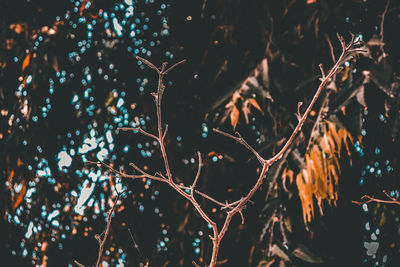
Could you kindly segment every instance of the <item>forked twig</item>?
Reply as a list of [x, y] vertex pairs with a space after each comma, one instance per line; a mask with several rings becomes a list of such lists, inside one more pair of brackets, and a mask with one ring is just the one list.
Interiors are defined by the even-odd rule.
[[101, 260], [104, 248], [104, 246], [108, 236], [111, 224], [112, 218], [113, 215], [118, 201], [120, 198], [121, 194], [125, 193], [123, 192], [121, 193], [117, 192], [117, 196], [111, 209], [108, 211], [107, 216], [107, 225], [105, 230], [103, 239], [101, 239], [101, 235], [95, 235], [95, 238], [98, 240], [99, 244], [99, 248], [98, 257], [96, 265], [96, 267], [99, 267], [100, 265]]
[[400, 200], [397, 199], [391, 196], [384, 190], [383, 191], [383, 192], [387, 198], [387, 200], [375, 198], [375, 197], [368, 195], [364, 195], [361, 199], [364, 201], [352, 201], [352, 203], [359, 205], [361, 205], [367, 203], [380, 203], [393, 204], [400, 205]]
[[[358, 52], [358, 49], [353, 49], [354, 41], [354, 34], [349, 45], [346, 45], [343, 38], [338, 35], [338, 39], [342, 46], [342, 53], [330, 71], [326, 75], [321, 65], [320, 66], [322, 76], [321, 83], [316, 92], [311, 102], [303, 115], [299, 116], [299, 120], [297, 125], [290, 137], [285, 144], [277, 154], [268, 160], [263, 158], [256, 150], [245, 141], [239, 133], [232, 135], [214, 128], [214, 131], [231, 139], [241, 144], [255, 156], [262, 167], [254, 186], [242, 197], [238, 200], [228, 203], [221, 202], [199, 191], [195, 188], [199, 179], [202, 165], [200, 152], [197, 153], [198, 157], [198, 170], [191, 186], [186, 186], [176, 183], [171, 171], [164, 141], [168, 128], [163, 129], [161, 108], [162, 98], [164, 93], [165, 87], [163, 79], [165, 75], [181, 64], [185, 63], [185, 60], [179, 62], [167, 69], [167, 63], [162, 63], [162, 67], [158, 68], [153, 64], [147, 60], [140, 57], [136, 57], [158, 73], [158, 86], [156, 92], [150, 93], [154, 97], [157, 116], [157, 134], [152, 134], [145, 131], [140, 128], [121, 128], [121, 130], [136, 130], [141, 133], [154, 139], [158, 142], [162, 156], [166, 175], [157, 172], [155, 175], [151, 175], [140, 168], [133, 163], [130, 164], [140, 175], [128, 175], [114, 169], [110, 166], [104, 163], [100, 163], [116, 174], [121, 177], [137, 179], [138, 178], [146, 178], [156, 180], [167, 184], [171, 187], [178, 193], [189, 201], [207, 224], [212, 228], [213, 234], [210, 236], [213, 246], [209, 267], [215, 267], [217, 263], [218, 253], [221, 241], [226, 233], [233, 217], [236, 213], [240, 215], [244, 224], [244, 217], [243, 210], [250, 201], [252, 197], [261, 186], [268, 170], [270, 166], [281, 158], [294, 140], [297, 134], [301, 129], [312, 108], [321, 92], [339, 69], [345, 58], [352, 52]], [[216, 222], [210, 218], [196, 200], [194, 193], [220, 206], [226, 213], [225, 221], [220, 229]]]
[[[114, 202], [112, 207], [107, 213], [107, 223], [106, 228], [103, 233], [99, 234], [97, 234], [93, 237], [98, 241], [99, 245], [99, 249], [97, 261], [95, 266], [98, 267], [100, 266], [100, 264], [104, 248], [107, 238], [108, 237], [112, 219], [113, 214], [114, 214], [117, 203], [119, 201], [120, 197], [126, 191], [124, 191], [120, 193], [117, 190], [117, 196]], [[76, 260], [74, 260], [74, 263], [80, 267], [85, 267], [84, 265], [80, 263]], [[104, 234], [103, 240], [101, 237]]]

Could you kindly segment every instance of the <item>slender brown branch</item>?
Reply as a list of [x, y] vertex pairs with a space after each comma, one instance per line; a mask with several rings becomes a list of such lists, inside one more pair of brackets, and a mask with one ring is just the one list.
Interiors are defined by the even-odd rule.
[[321, 65], [320, 63], [319, 66], [322, 76], [322, 80], [323, 79], [327, 78], [325, 77], [325, 73], [323, 67], [322, 63]]
[[222, 135], [232, 139], [241, 144], [249, 150], [251, 151], [261, 164], [262, 164], [264, 160], [255, 149], [246, 142], [238, 132], [234, 133], [238, 136], [234, 136], [230, 134], [229, 134], [218, 129], [215, 128], [212, 130]]
[[390, 0], [387, 0], [387, 2], [385, 6], [385, 8], [381, 16], [380, 29], [380, 49], [382, 53], [383, 58], [385, 58], [384, 45], [384, 23], [386, 14], [388, 10], [388, 8], [390, 4]]
[[202, 165], [202, 161], [201, 154], [198, 150], [197, 154], [198, 156], [198, 170], [192, 185], [191, 188], [191, 193], [193, 196], [193, 192], [196, 186], [198, 179], [199, 178]]
[[149, 61], [139, 56], [136, 56], [137, 59], [143, 62], [148, 66], [153, 69], [159, 74], [160, 74], [160, 70], [153, 64]]
[[319, 96], [322, 91], [331, 80], [332, 76], [334, 76], [338, 70], [343, 61], [348, 55], [349, 51], [350, 51], [354, 44], [354, 34], [352, 37], [350, 44], [346, 45], [344, 40], [338, 33], [337, 35], [342, 47], [342, 52], [339, 58], [335, 64], [325, 77], [323, 73], [323, 78], [311, 102], [292, 133], [288, 140], [280, 151], [274, 156], [268, 160], [270, 164], [272, 164], [281, 158], [290, 145], [294, 140], [297, 134], [301, 129], [305, 121], [312, 109]]
[[87, 164], [95, 164], [100, 167], [100, 166], [104, 166], [105, 167], [110, 171], [118, 176], [122, 178], [137, 179], [148, 178], [154, 180], [156, 180], [162, 182], [166, 182], [165, 178], [161, 177], [154, 176], [144, 172], [140, 175], [132, 175], [126, 174], [122, 172], [117, 170], [109, 165], [103, 162], [97, 161], [99, 162], [87, 161]]
[[368, 195], [364, 195], [361, 199], [363, 200], [361, 201], [352, 201], [352, 203], [359, 205], [365, 204], [368, 203], [382, 203], [391, 204], [400, 205], [400, 200], [390, 196], [384, 189], [383, 192], [388, 199], [387, 200], [383, 199], [376, 198], [372, 196]]
[[165, 75], [167, 74], [178, 66], [183, 64], [186, 63], [186, 59], [185, 59], [181, 61], [177, 63], [176, 63], [165, 71], [164, 73]]
[[324, 108], [329, 102], [329, 96], [331, 91], [327, 91], [327, 92], [324, 98], [320, 107], [315, 121], [312, 129], [310, 135], [307, 145], [306, 151], [308, 151], [309, 147], [310, 147], [314, 136], [318, 131], [319, 126]]
[[117, 130], [128, 131], [137, 131], [141, 133], [158, 141], [158, 137], [144, 130], [140, 127], [128, 128], [130, 127], [124, 127], [120, 128], [117, 128]]
[[168, 130], [168, 123], [165, 128], [164, 133], [162, 137], [163, 141], [164, 140], [167, 134]]
[[107, 216], [107, 225], [104, 233], [104, 237], [105, 238], [101, 239], [100, 235], [95, 235], [95, 238], [98, 240], [99, 244], [99, 248], [98, 257], [96, 265], [96, 267], [99, 267], [100, 265], [101, 260], [104, 248], [109, 232], [113, 215], [118, 201], [119, 200], [122, 193], [117, 192], [117, 196], [111, 209], [108, 211]]
[[329, 37], [329, 36], [326, 37], [330, 50], [330, 52], [333, 64], [335, 64], [336, 60], [334, 52], [333, 46]]
[[[346, 45], [343, 38], [338, 35], [339, 40], [342, 46], [342, 53], [337, 61], [326, 76], [321, 65], [322, 80], [311, 102], [305, 112], [299, 119], [298, 123], [290, 137], [278, 153], [269, 160], [264, 159], [256, 150], [245, 141], [239, 133], [234, 136], [216, 129], [214, 131], [229, 138], [239, 143], [249, 150], [257, 159], [262, 167], [254, 186], [242, 197], [238, 200], [228, 203], [221, 202], [195, 189], [199, 179], [202, 165], [201, 156], [200, 152], [198, 152], [199, 163], [197, 172], [193, 182], [190, 187], [179, 184], [174, 181], [170, 166], [164, 141], [167, 131], [167, 125], [164, 131], [163, 126], [161, 109], [162, 99], [164, 93], [165, 87], [163, 79], [166, 74], [186, 61], [179, 62], [167, 69], [167, 63], [163, 63], [161, 68], [157, 68], [150, 62], [140, 57], [136, 57], [151, 68], [157, 71], [158, 75], [158, 84], [156, 92], [151, 93], [155, 101], [157, 120], [157, 135], [151, 134], [139, 128], [134, 128], [138, 131], [157, 140], [159, 144], [166, 174], [165, 176], [159, 172], [154, 175], [149, 174], [137, 166], [133, 163], [129, 164], [141, 175], [128, 175], [119, 171], [104, 163], [95, 162], [98, 165], [102, 165], [106, 167], [111, 171], [122, 177], [133, 178], [142, 178], [144, 177], [166, 183], [178, 193], [189, 201], [203, 219], [212, 229], [214, 233], [210, 236], [213, 246], [209, 267], [215, 267], [217, 263], [218, 253], [221, 241], [225, 235], [228, 229], [232, 219], [238, 212], [244, 224], [244, 216], [243, 211], [247, 204], [263, 183], [270, 166], [283, 156], [304, 124], [304, 123], [321, 92], [339, 69], [342, 62], [351, 52], [357, 52], [357, 49], [352, 49], [354, 42], [354, 34], [349, 45]], [[227, 213], [223, 224], [220, 231], [216, 222], [210, 218], [196, 200], [194, 193], [195, 193], [219, 206]], [[108, 215], [110, 223], [115, 206]], [[108, 235], [109, 224], [108, 222], [106, 233]], [[99, 261], [102, 255], [99, 252]], [[104, 243], [107, 236], [105, 236]], [[101, 246], [101, 250], [104, 244]]]

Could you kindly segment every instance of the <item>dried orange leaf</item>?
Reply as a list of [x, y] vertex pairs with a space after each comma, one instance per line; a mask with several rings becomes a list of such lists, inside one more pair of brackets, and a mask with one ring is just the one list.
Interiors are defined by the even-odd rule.
[[13, 210], [15, 210], [20, 204], [24, 198], [27, 188], [25, 183], [26, 182], [22, 181], [22, 188], [19, 192], [16, 199], [15, 200], [12, 205]]
[[238, 122], [239, 116], [239, 110], [235, 107], [237, 106], [233, 106], [233, 108], [230, 114], [231, 126], [232, 124], [233, 129], [235, 129]]
[[256, 100], [257, 99], [251, 98], [247, 100], [249, 101], [249, 103], [261, 112], [263, 112], [261, 108], [258, 104]]
[[23, 72], [28, 65], [29, 65], [30, 61], [30, 54], [28, 54], [23, 61], [22, 66], [22, 70]]

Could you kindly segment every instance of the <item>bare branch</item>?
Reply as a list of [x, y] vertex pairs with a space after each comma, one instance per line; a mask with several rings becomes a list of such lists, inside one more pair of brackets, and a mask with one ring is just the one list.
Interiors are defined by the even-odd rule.
[[388, 8], [390, 4], [390, 0], [387, 0], [387, 2], [385, 6], [385, 8], [381, 16], [380, 29], [380, 49], [382, 53], [384, 59], [386, 55], [384, 51], [384, 42], [383, 44], [384, 38], [384, 23], [386, 14], [388, 10]]
[[234, 133], [238, 136], [234, 136], [230, 134], [229, 134], [218, 129], [214, 128], [213, 131], [218, 133], [222, 135], [232, 139], [241, 144], [253, 153], [261, 164], [265, 161], [254, 148], [249, 145], [242, 137], [238, 132]]
[[[189, 201], [206, 223], [210, 225], [213, 231], [213, 235], [210, 238], [213, 244], [213, 248], [209, 267], [215, 267], [217, 263], [218, 254], [220, 243], [227, 231], [234, 215], [239, 213], [244, 224], [243, 208], [245, 209], [246, 205], [261, 186], [270, 166], [283, 156], [304, 124], [304, 123], [321, 92], [340, 68], [342, 61], [348, 56], [350, 52], [357, 52], [357, 49], [353, 49], [354, 39], [354, 34], [349, 45], [347, 45], [342, 37], [337, 35], [343, 49], [342, 53], [330, 71], [326, 75], [321, 65], [322, 80], [311, 102], [302, 116], [299, 115], [299, 121], [289, 138], [279, 152], [269, 160], [265, 160], [256, 150], [245, 141], [239, 133], [232, 135], [214, 128], [214, 131], [239, 143], [249, 150], [255, 156], [262, 166], [262, 168], [254, 185], [243, 197], [236, 201], [223, 203], [195, 189], [200, 175], [202, 165], [201, 154], [198, 152], [199, 163], [197, 172], [193, 182], [190, 187], [179, 184], [175, 182], [170, 168], [164, 141], [167, 133], [168, 125], [163, 132], [163, 126], [161, 109], [162, 99], [165, 87], [163, 79], [166, 74], [185, 62], [185, 60], [181, 61], [166, 69], [168, 63], [163, 63], [161, 68], [157, 68], [150, 62], [140, 57], [136, 57], [151, 68], [157, 71], [158, 75], [158, 84], [157, 91], [152, 93], [154, 97], [157, 115], [157, 135], [150, 134], [140, 128], [133, 128], [133, 129], [157, 140], [160, 146], [160, 151], [162, 155], [166, 176], [159, 172], [154, 175], [151, 175], [140, 168], [133, 163], [129, 164], [141, 175], [128, 175], [116, 170], [110, 166], [104, 163], [96, 162], [96, 164], [105, 166], [114, 173], [122, 177], [133, 178], [144, 178], [144, 177], [166, 183], [178, 193]], [[226, 210], [226, 215], [225, 220], [220, 231], [217, 225], [205, 212], [195, 199], [194, 193], [195, 193], [221, 207], [221, 210]], [[104, 238], [101, 243], [99, 254], [98, 265], [100, 260], [103, 247], [108, 234], [112, 214], [116, 204], [114, 204], [113, 208], [108, 214], [108, 222]], [[131, 130], [132, 128], [120, 128], [123, 130]]]
[[197, 152], [198, 158], [198, 170], [192, 185], [191, 188], [191, 194], [193, 194], [194, 189], [195, 189], [198, 179], [199, 178], [202, 165], [202, 160], [200, 151]]
[[159, 74], [160, 74], [160, 70], [153, 64], [147, 60], [139, 56], [136, 56], [137, 59], [143, 62], [148, 66], [153, 69]]
[[182, 64], [186, 63], [187, 60], [185, 59], [181, 61], [177, 63], [176, 63], [165, 71], [164, 72], [165, 76], [167, 74], [178, 66]]
[[297, 112], [296, 116], [299, 122], [301, 119], [301, 114], [300, 109], [303, 104], [303, 102], [298, 102], [297, 107]]
[[117, 128], [117, 130], [128, 131], [137, 131], [143, 134], [144, 135], [148, 136], [158, 141], [158, 137], [144, 130], [140, 127], [128, 128], [130, 127], [124, 127], [120, 128]]
[[390, 196], [384, 189], [383, 192], [386, 196], [389, 199], [387, 200], [381, 199], [373, 197], [374, 196], [364, 195], [361, 199], [364, 201], [352, 201], [352, 203], [359, 205], [365, 204], [368, 203], [382, 203], [391, 204], [400, 205], [400, 200]]
[[322, 79], [326, 79], [324, 78], [326, 77], [324, 72], [323, 65], [321, 64], [319, 64], [319, 67], [322, 75]]
[[167, 123], [165, 130], [164, 131], [164, 135], [163, 133], [162, 139], [164, 140], [167, 134], [168, 130], [168, 125]]
[[336, 61], [336, 59], [334, 53], [333, 46], [329, 37], [329, 36], [326, 37], [330, 50], [331, 56], [333, 63], [334, 65]]
[[107, 216], [107, 225], [104, 234], [104, 238], [101, 240], [100, 236], [98, 235], [95, 236], [99, 243], [99, 250], [98, 257], [96, 265], [96, 267], [99, 267], [100, 265], [101, 260], [103, 251], [104, 250], [104, 246], [108, 236], [112, 219], [113, 214], [115, 210], [117, 203], [120, 197], [124, 192], [121, 193], [117, 192], [117, 196], [111, 209], [111, 210], [108, 211]]
[[320, 94], [334, 75], [337, 73], [342, 62], [347, 56], [349, 52], [352, 48], [354, 44], [354, 36], [352, 33], [352, 38], [348, 46], [343, 39], [338, 33], [337, 35], [342, 47], [342, 52], [339, 58], [335, 64], [325, 77], [322, 80], [311, 102], [292, 133], [292, 134], [283, 147], [275, 156], [267, 161], [271, 164], [280, 159], [293, 141], [298, 132], [300, 131], [305, 121], [312, 109]]

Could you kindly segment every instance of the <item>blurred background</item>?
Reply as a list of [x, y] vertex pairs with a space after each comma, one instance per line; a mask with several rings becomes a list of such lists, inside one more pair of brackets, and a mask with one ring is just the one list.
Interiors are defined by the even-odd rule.
[[[400, 1], [342, 0], [228, 0], [164, 0], [1, 0], [0, 7], [0, 232], [2, 266], [75, 266], [74, 259], [86, 266], [93, 266], [97, 260], [98, 243], [94, 236], [105, 230], [107, 214], [118, 192], [126, 190], [116, 208], [100, 266], [143, 266], [148, 260], [151, 266], [192, 266], [193, 259], [202, 267], [209, 262], [212, 248], [209, 238], [210, 229], [188, 202], [166, 185], [147, 180], [118, 179], [97, 165], [89, 165], [86, 161], [102, 161], [125, 173], [135, 173], [128, 163], [132, 162], [152, 173], [164, 170], [158, 144], [134, 131], [118, 132], [117, 127], [141, 127], [150, 132], [157, 131], [154, 102], [150, 94], [157, 89], [157, 74], [134, 57], [140, 56], [159, 66], [164, 62], [175, 63], [186, 58], [187, 62], [167, 75], [163, 107], [164, 123], [168, 123], [167, 151], [175, 181], [190, 185], [197, 170], [196, 151], [201, 151], [204, 165], [197, 187], [220, 201], [234, 201], [246, 194], [256, 181], [259, 167], [250, 153], [233, 141], [213, 133], [213, 127], [231, 133], [238, 131], [265, 159], [274, 156], [297, 124], [296, 114], [304, 112], [319, 84], [321, 62], [327, 73], [342, 52], [336, 33], [350, 41], [352, 32], [365, 52], [345, 58], [344, 66], [321, 95], [301, 132], [282, 159], [271, 168], [264, 184], [244, 211], [245, 225], [237, 215], [222, 242], [219, 257], [222, 266], [396, 266], [400, 263], [400, 212], [397, 205], [380, 203], [352, 204], [366, 194], [386, 199], [383, 189], [393, 198], [399, 198], [399, 131], [400, 127], [399, 54]], [[199, 204], [219, 223], [223, 222], [224, 212], [198, 195]]]

